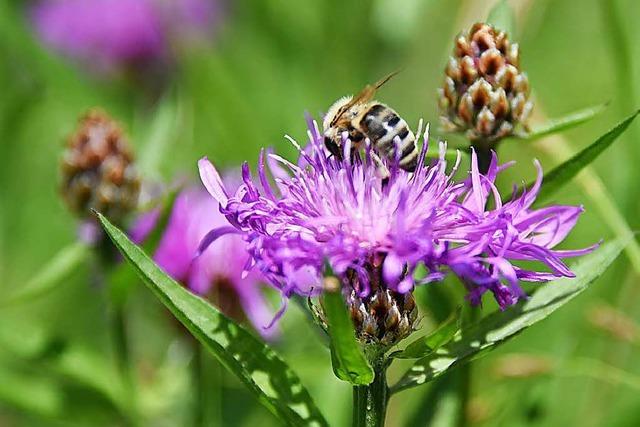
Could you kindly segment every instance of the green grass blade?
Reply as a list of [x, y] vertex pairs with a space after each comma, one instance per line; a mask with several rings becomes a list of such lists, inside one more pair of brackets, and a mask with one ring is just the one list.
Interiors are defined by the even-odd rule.
[[[537, 198], [537, 204], [547, 199], [579, 173], [582, 169], [591, 163], [619, 137], [629, 126], [640, 112], [640, 109], [618, 124], [612, 129], [600, 137], [593, 143], [563, 163], [557, 166], [544, 176], [541, 188]], [[531, 188], [532, 184], [528, 184], [527, 188]]]
[[565, 131], [584, 123], [592, 119], [601, 113], [607, 108], [607, 103], [599, 105], [573, 112], [561, 117], [551, 119], [542, 125], [534, 128], [531, 132], [527, 133], [516, 139], [530, 141], [538, 140], [549, 135]]
[[334, 291], [326, 291], [323, 297], [323, 306], [328, 325], [328, 332], [331, 338], [331, 350], [333, 371], [338, 378], [356, 385], [366, 385], [371, 383], [374, 378], [374, 373], [363, 353], [356, 339], [353, 324], [347, 311], [343, 297], [338, 289]]
[[530, 326], [542, 320], [586, 289], [593, 281], [599, 277], [616, 258], [632, 237], [608, 242], [592, 253], [584, 257], [573, 268], [577, 278], [562, 278], [543, 285], [523, 304], [493, 313], [481, 320], [451, 342], [442, 347], [437, 351], [418, 361], [414, 365], [392, 388], [392, 392], [396, 392], [426, 383], [438, 377], [452, 368], [465, 363], [512, 338]]
[[319, 425], [328, 425], [298, 377], [274, 350], [235, 322], [225, 316], [203, 299], [189, 292], [167, 275], [137, 246], [131, 242], [123, 232], [113, 225], [102, 214], [97, 215], [105, 230], [121, 253], [135, 269], [143, 281], [184, 326], [189, 330], [220, 363], [240, 380], [258, 399], [267, 408], [284, 424], [292, 426]]
[[54, 290], [75, 270], [90, 256], [90, 251], [86, 244], [80, 242], [76, 242], [59, 251], [44, 267], [44, 268], [17, 291], [9, 295], [4, 299], [0, 301], [0, 307], [26, 302], [39, 298]]

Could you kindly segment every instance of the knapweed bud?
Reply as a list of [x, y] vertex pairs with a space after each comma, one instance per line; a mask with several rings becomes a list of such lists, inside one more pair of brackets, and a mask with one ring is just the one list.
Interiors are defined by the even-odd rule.
[[91, 209], [101, 212], [112, 220], [118, 221], [136, 207], [140, 188], [140, 181], [133, 162], [133, 156], [128, 143], [119, 125], [102, 110], [90, 110], [81, 120], [76, 132], [69, 137], [61, 165], [61, 173], [62, 177], [61, 190], [65, 202], [74, 213], [83, 218], [91, 215]]
[[514, 353], [503, 356], [496, 362], [494, 372], [496, 377], [500, 379], [525, 379], [545, 375], [551, 372], [553, 368], [553, 362], [547, 357], [538, 355], [519, 353]]
[[490, 144], [515, 132], [524, 127], [533, 105], [529, 99], [530, 89], [527, 75], [520, 70], [518, 44], [510, 42], [506, 33], [486, 23], [475, 23], [468, 32], [459, 34], [455, 41], [453, 52], [445, 69], [444, 85], [438, 91], [441, 120], [446, 131], [455, 132], [466, 132], [467, 137], [473, 142], [482, 141]]
[[587, 313], [587, 319], [592, 326], [614, 338], [621, 341], [631, 343], [640, 343], [640, 328], [634, 320], [621, 311], [611, 306], [604, 304], [600, 304], [591, 308]]
[[358, 339], [365, 344], [375, 344], [385, 347], [389, 347], [397, 343], [412, 333], [418, 316], [418, 311], [414, 297], [411, 292], [403, 294], [385, 288], [378, 288], [365, 297], [360, 297], [353, 290], [347, 301]]

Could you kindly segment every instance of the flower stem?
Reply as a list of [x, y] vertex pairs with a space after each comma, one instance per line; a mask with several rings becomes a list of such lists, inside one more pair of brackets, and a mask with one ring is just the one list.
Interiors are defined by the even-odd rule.
[[389, 392], [386, 379], [386, 370], [387, 366], [383, 360], [378, 360], [373, 365], [375, 376], [374, 380], [371, 384], [364, 386], [353, 386], [353, 410], [352, 427], [383, 427], [385, 422], [386, 409], [389, 398]]
[[117, 365], [121, 378], [123, 389], [123, 399], [128, 412], [130, 425], [136, 426], [140, 424], [137, 403], [135, 384], [131, 367], [130, 349], [128, 343], [126, 327], [126, 318], [124, 306], [115, 304], [114, 303], [112, 315], [112, 326], [113, 340]]
[[[456, 421], [456, 427], [465, 427], [469, 425], [468, 412], [469, 402], [471, 398], [473, 370], [472, 362], [467, 362], [458, 369], [458, 399], [459, 403], [458, 408], [458, 415]], [[481, 315], [481, 310], [477, 307], [468, 306], [468, 310], [463, 310], [462, 325], [462, 331], [463, 337], [470, 326], [477, 322]]]
[[136, 385], [127, 330], [126, 295], [119, 289], [121, 285], [117, 282], [117, 275], [112, 274], [117, 267], [114, 249], [110, 244], [106, 235], [102, 234], [95, 248], [98, 260], [98, 275], [101, 281], [105, 281], [108, 288], [107, 296], [110, 308], [109, 312], [112, 343], [116, 366], [122, 387], [121, 401], [127, 413], [128, 425], [137, 426], [141, 424]]
[[199, 342], [194, 342], [194, 357], [192, 365], [192, 371], [196, 392], [196, 399], [194, 399], [194, 427], [199, 427], [215, 425], [222, 425], [221, 412], [221, 381], [219, 369]]

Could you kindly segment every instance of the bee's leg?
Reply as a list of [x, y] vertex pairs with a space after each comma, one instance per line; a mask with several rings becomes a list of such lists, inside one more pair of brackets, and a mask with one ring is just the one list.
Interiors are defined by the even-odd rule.
[[381, 178], [383, 189], [388, 183], [391, 175], [389, 170], [385, 164], [375, 152], [371, 152], [371, 157], [377, 167], [377, 171], [378, 175]]

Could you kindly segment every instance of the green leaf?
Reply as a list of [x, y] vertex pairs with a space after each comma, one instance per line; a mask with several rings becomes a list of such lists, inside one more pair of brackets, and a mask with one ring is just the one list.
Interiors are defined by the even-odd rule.
[[331, 337], [331, 351], [333, 371], [338, 378], [356, 385], [366, 385], [371, 383], [374, 378], [374, 372], [361, 350], [360, 346], [356, 339], [353, 324], [347, 311], [343, 297], [339, 290], [334, 291], [325, 291], [323, 298], [323, 302], [324, 312], [327, 320], [329, 337]]
[[[640, 112], [640, 110], [638, 110], [590, 145], [575, 155], [571, 158], [544, 175], [542, 185], [536, 202], [539, 203], [547, 199], [576, 175], [586, 166], [592, 162], [620, 136], [629, 126]], [[534, 184], [530, 184], [526, 187], [530, 188]]]
[[515, 19], [513, 11], [506, 0], [500, 0], [490, 11], [487, 19], [487, 23], [491, 24], [497, 29], [506, 32], [508, 35], [513, 36], [515, 27], [514, 23]]
[[0, 307], [30, 301], [46, 294], [54, 290], [75, 270], [90, 256], [90, 251], [86, 244], [80, 242], [76, 242], [59, 251], [44, 267], [44, 268], [17, 291], [9, 295], [0, 302]]
[[604, 111], [608, 104], [602, 104], [596, 106], [577, 111], [558, 118], [551, 119], [542, 125], [536, 127], [530, 132], [512, 139], [519, 140], [533, 141], [555, 133], [559, 133], [577, 126], [590, 120]]
[[266, 408], [270, 410], [283, 423], [291, 426], [314, 425], [328, 425], [313, 402], [308, 392], [301, 383], [299, 378], [274, 350], [233, 321], [225, 316], [203, 299], [189, 292], [167, 275], [137, 246], [131, 242], [123, 232], [113, 225], [102, 214], [97, 214], [105, 230], [121, 253], [136, 270], [143, 281], [176, 317], [220, 362], [225, 368], [238, 377]]
[[616, 258], [632, 237], [608, 242], [592, 253], [582, 258], [573, 268], [577, 277], [558, 279], [541, 286], [526, 302], [503, 311], [498, 311], [484, 318], [437, 351], [418, 361], [414, 365], [392, 388], [392, 392], [396, 392], [429, 382], [456, 366], [465, 363], [512, 338], [530, 326], [542, 320], [586, 289], [593, 281], [599, 277]]
[[461, 311], [459, 308], [443, 323], [433, 332], [416, 340], [407, 346], [404, 350], [391, 354], [391, 357], [402, 359], [418, 359], [426, 356], [432, 353], [447, 343], [451, 341], [459, 330], [459, 323]]
[[152, 121], [150, 127], [147, 131], [146, 141], [141, 151], [139, 158], [138, 166], [143, 175], [147, 177], [160, 177], [159, 171], [165, 158], [170, 152], [169, 148], [175, 141], [179, 133], [179, 111], [176, 98], [175, 91], [169, 91], [161, 100], [156, 110]]

